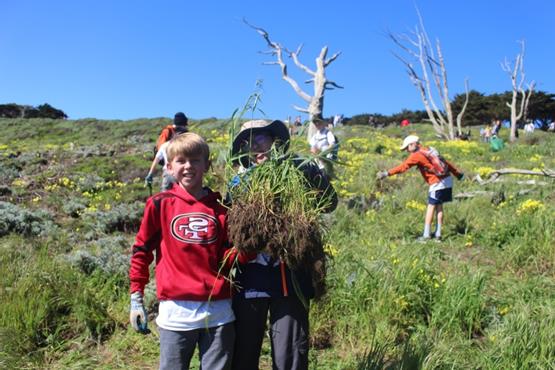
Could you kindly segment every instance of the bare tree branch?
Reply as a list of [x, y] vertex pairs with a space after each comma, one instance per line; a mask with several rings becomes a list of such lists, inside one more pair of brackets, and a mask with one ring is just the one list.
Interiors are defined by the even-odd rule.
[[[516, 133], [518, 121], [526, 117], [527, 110], [529, 101], [535, 86], [534, 82], [528, 85], [528, 93], [524, 90], [523, 86], [525, 82], [524, 62], [525, 44], [522, 40], [518, 42], [521, 44], [521, 51], [517, 55], [513, 65], [505, 58], [504, 62], [501, 63], [501, 68], [510, 76], [512, 88], [512, 95], [511, 102], [506, 102], [506, 105], [510, 108], [511, 116], [510, 141], [513, 142], [516, 140]], [[519, 101], [519, 95], [521, 96]]]
[[298, 111], [304, 113], [310, 113], [308, 109], [306, 108], [299, 107], [295, 105], [293, 105], [293, 108]]
[[[333, 81], [327, 79], [325, 73], [325, 68], [340, 56], [342, 52], [338, 52], [327, 58], [328, 47], [324, 46], [321, 50], [319, 55], [316, 59], [316, 69], [313, 70], [304, 64], [298, 59], [304, 45], [300, 44], [295, 51], [289, 50], [278, 42], [272, 41], [267, 31], [260, 27], [255, 26], [251, 24], [245, 19], [243, 19], [244, 23], [263, 37], [270, 50], [265, 54], [270, 54], [276, 58], [275, 61], [264, 63], [273, 65], [276, 64], [280, 66], [282, 77], [307, 104], [309, 105], [305, 108], [294, 106], [297, 111], [307, 113], [311, 122], [308, 132], [309, 138], [314, 132], [314, 126], [312, 122], [314, 118], [323, 118], [322, 115], [324, 100], [324, 94], [326, 90], [332, 90], [335, 88], [344, 88]], [[291, 58], [296, 66], [303, 71], [312, 77], [304, 82], [313, 85], [313, 95], [310, 95], [302, 90], [296, 81], [288, 75], [287, 66], [283, 59], [284, 52]]]
[[332, 90], [334, 88], [329, 88], [328, 85], [330, 85], [334, 87], [335, 88], [343, 89], [344, 87], [341, 86], [332, 81], [327, 81], [325, 84], [326, 89], [328, 89]]
[[459, 136], [463, 135], [462, 134], [462, 116], [463, 116], [468, 104], [469, 98], [468, 78], [466, 79], [465, 80], [465, 101], [461, 110], [457, 115], [456, 121], [457, 123], [457, 128]]
[[[393, 43], [416, 61], [417, 67], [398, 55], [394, 54], [406, 67], [409, 78], [420, 94], [423, 103], [429, 119], [438, 135], [446, 139], [455, 139], [455, 120], [449, 97], [449, 90], [446, 65], [439, 40], [436, 40], [434, 48], [426, 31], [421, 13], [417, 7], [418, 24], [410, 34], [395, 35], [389, 31], [388, 35]], [[465, 107], [456, 118], [456, 122], [459, 134], [461, 134], [462, 118], [466, 109], [466, 102]], [[468, 80], [465, 84], [468, 100]], [[435, 102], [438, 96], [441, 107]]]
[[328, 59], [325, 60], [324, 65], [326, 67], [338, 58], [341, 54], [341, 52], [338, 52], [333, 55], [333, 56]]
[[477, 182], [481, 185], [485, 185], [494, 182], [498, 181], [499, 177], [503, 175], [513, 174], [520, 175], [542, 176], [551, 178], [555, 178], [555, 170], [546, 169], [538, 171], [527, 170], [510, 168], [504, 168], [491, 172], [486, 180], [482, 179], [480, 175], [476, 175], [473, 180]]
[[255, 26], [251, 24], [245, 19], [243, 19], [244, 23], [250, 27], [256, 30], [265, 40], [267, 44], [272, 50], [275, 54], [277, 60], [272, 62], [266, 62], [263, 64], [270, 64], [272, 65], [276, 64], [280, 66], [282, 74], [282, 78], [291, 85], [291, 86], [300, 97], [307, 102], [310, 103], [311, 99], [311, 96], [302, 90], [302, 89], [295, 80], [288, 75], [287, 66], [283, 60], [283, 51], [284, 49], [281, 44], [278, 43], [271, 40], [269, 35], [267, 31], [260, 27]]
[[304, 71], [308, 74], [314, 77], [316, 73], [306, 66], [299, 61], [298, 56], [299, 55], [301, 50], [302, 50], [303, 45], [301, 44], [298, 48], [296, 52], [288, 52], [290, 57], [292, 58], [296, 66]]

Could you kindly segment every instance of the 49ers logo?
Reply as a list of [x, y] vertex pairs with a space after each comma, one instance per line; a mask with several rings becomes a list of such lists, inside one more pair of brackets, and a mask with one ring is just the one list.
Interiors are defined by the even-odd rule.
[[219, 222], [215, 217], [202, 213], [186, 213], [174, 217], [171, 223], [171, 232], [174, 238], [186, 243], [207, 244], [214, 242], [218, 238]]

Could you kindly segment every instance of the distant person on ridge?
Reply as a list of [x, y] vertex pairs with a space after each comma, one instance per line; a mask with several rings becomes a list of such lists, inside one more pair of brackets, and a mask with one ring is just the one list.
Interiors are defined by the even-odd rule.
[[188, 132], [188, 120], [184, 113], [180, 112], [175, 114], [173, 124], [165, 127], [161, 132], [157, 140], [155, 150], [155, 154], [148, 173], [145, 179], [145, 185], [151, 187], [153, 180], [153, 176], [155, 172], [157, 163], [163, 167], [163, 174], [161, 186], [161, 191], [169, 190], [174, 182], [174, 178], [169, 173], [166, 168], [168, 162], [167, 160], [166, 149], [168, 144], [171, 139], [181, 134]]
[[174, 176], [170, 173], [167, 167], [168, 163], [167, 149], [172, 139], [173, 139], [183, 134], [175, 131], [169, 139], [169, 140], [162, 144], [156, 154], [152, 162], [148, 173], [145, 179], [145, 186], [151, 187], [156, 169], [157, 165], [161, 165], [163, 169], [162, 178], [160, 189], [161, 191], [165, 191], [171, 189], [176, 180]]
[[170, 140], [175, 133], [182, 134], [180, 133], [188, 132], [188, 119], [183, 112], [177, 112], [174, 116], [173, 124], [165, 126], [161, 131], [157, 140], [155, 150], [155, 154], [159, 150], [161, 145], [166, 142]]
[[[318, 166], [328, 177], [332, 177], [333, 171], [333, 165], [330, 161], [337, 160], [337, 154], [338, 144], [335, 136], [330, 129], [327, 122], [324, 120], [316, 117], [314, 120], [317, 130], [310, 140], [309, 142], [311, 154], [321, 157], [315, 159]], [[320, 155], [321, 153], [326, 153], [324, 160]]]
[[417, 136], [413, 135], [409, 135], [404, 140], [400, 150], [405, 150], [410, 153], [408, 157], [402, 164], [387, 171], [379, 171], [376, 179], [381, 180], [389, 176], [405, 172], [413, 166], [417, 166], [429, 187], [428, 205], [425, 217], [425, 222], [423, 235], [418, 239], [421, 241], [431, 240], [431, 225], [435, 212], [436, 216], [436, 229], [433, 235], [437, 241], [441, 240], [441, 230], [444, 216], [443, 209], [443, 203], [452, 201], [452, 194], [453, 180], [451, 174], [455, 175], [461, 181], [465, 175], [449, 162], [442, 158], [434, 148], [425, 148], [421, 145]]

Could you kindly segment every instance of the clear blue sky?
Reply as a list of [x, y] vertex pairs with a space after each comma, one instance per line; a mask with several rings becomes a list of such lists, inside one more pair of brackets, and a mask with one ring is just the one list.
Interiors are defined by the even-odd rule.
[[[235, 108], [240, 107], [254, 89], [256, 80], [263, 80], [263, 109], [270, 119], [297, 115], [291, 105], [304, 103], [281, 77], [279, 67], [261, 65], [271, 58], [258, 52], [266, 49], [262, 38], [242, 22], [243, 17], [267, 30], [273, 39], [292, 49], [303, 43], [302, 62], [311, 67], [322, 46], [328, 45], [331, 54], [338, 51], [343, 53], [327, 70], [327, 76], [346, 88], [326, 93], [324, 116], [342, 113], [347, 116], [376, 112], [390, 114], [405, 109], [423, 109], [418, 93], [408, 79], [403, 65], [390, 54], [396, 48], [386, 36], [386, 31], [405, 32], [417, 25], [415, 2], [411, 0], [358, 1], [257, 1], [49, 0], [2, 0], [0, 7], [0, 102], [38, 105], [46, 102], [65, 111], [73, 119], [91, 117], [106, 119], [128, 119], [144, 117], [170, 117], [177, 111], [183, 111], [192, 118], [229, 117]], [[451, 96], [464, 91], [464, 78], [469, 77], [471, 88], [487, 94], [511, 89], [509, 78], [500, 68], [500, 62], [506, 57], [512, 60], [521, 49], [516, 40], [526, 40], [525, 72], [528, 78], [536, 81], [540, 90], [555, 92], [555, 0], [495, 0], [441, 1], [423, 0], [416, 3], [420, 9], [430, 36], [441, 40], [448, 70]], [[288, 70], [301, 82], [307, 78], [291, 64]]]

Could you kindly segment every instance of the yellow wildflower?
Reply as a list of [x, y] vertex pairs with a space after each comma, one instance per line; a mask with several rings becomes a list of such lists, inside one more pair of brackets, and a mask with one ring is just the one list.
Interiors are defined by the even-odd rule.
[[405, 208], [410, 209], [415, 209], [419, 211], [423, 211], [426, 209], [426, 205], [417, 201], [413, 200], [411, 200], [405, 204]]
[[324, 252], [328, 255], [332, 257], [333, 257], [337, 256], [339, 252], [337, 248], [334, 246], [330, 244], [326, 244], [324, 247]]
[[517, 214], [529, 213], [533, 213], [544, 208], [544, 204], [538, 200], [528, 199], [520, 204], [517, 210]]
[[474, 170], [482, 177], [486, 177], [490, 175], [491, 173], [495, 171], [495, 169], [490, 167], [480, 167]]
[[502, 316], [506, 315], [510, 310], [510, 307], [509, 306], [505, 306], [499, 309], [499, 314]]

